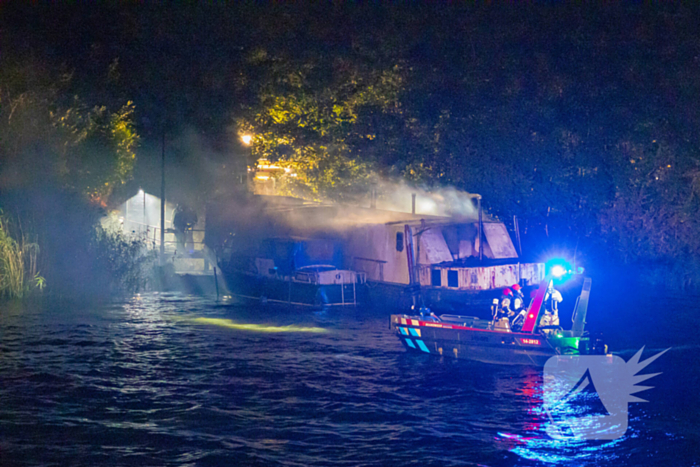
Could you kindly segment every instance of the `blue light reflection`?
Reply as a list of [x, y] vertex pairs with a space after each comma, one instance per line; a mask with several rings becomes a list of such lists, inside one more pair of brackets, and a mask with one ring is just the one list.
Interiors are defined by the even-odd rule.
[[[558, 405], [554, 411], [550, 408], [546, 410], [544, 400], [544, 383], [541, 375], [531, 375], [521, 392], [531, 401], [527, 414], [529, 419], [523, 426], [523, 434], [517, 434], [498, 432], [500, 439], [508, 446], [508, 450], [525, 460], [539, 462], [544, 464], [583, 465], [600, 465], [621, 458], [619, 446], [627, 440], [639, 436], [638, 432], [630, 425], [624, 435], [614, 440], [592, 440], [577, 438], [562, 428], [568, 423], [579, 423], [587, 417], [593, 419], [592, 414], [601, 410], [592, 394], [584, 391], [575, 394], [563, 403]], [[557, 432], [562, 433], [563, 437], [555, 438], [549, 435]], [[589, 432], [596, 427], [588, 427]]]

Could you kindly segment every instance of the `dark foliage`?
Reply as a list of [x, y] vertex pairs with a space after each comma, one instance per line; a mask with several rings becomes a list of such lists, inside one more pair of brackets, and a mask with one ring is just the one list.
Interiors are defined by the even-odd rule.
[[[697, 213], [700, 190], [700, 156], [698, 151], [700, 60], [700, 29], [696, 27], [699, 10], [694, 4], [498, 5], [250, 4], [167, 7], [114, 4], [97, 8], [13, 4], [1, 14], [9, 61], [32, 55], [38, 63], [58, 63], [82, 79], [73, 81], [73, 90], [107, 104], [135, 100], [138, 124], [147, 144], [188, 129], [208, 139], [211, 146], [244, 153], [231, 144], [234, 121], [270, 133], [268, 140], [279, 142], [291, 134], [298, 144], [258, 145], [259, 155], [308, 161], [302, 187], [310, 197], [356, 198], [376, 176], [397, 176], [429, 187], [449, 185], [482, 195], [490, 212], [505, 219], [518, 214], [526, 245], [538, 252], [553, 244], [574, 250], [594, 264], [619, 263], [686, 286], [698, 283], [700, 256]], [[296, 106], [296, 115], [275, 125], [255, 118], [288, 108], [273, 105], [279, 97]], [[198, 154], [190, 154], [172, 162], [185, 164], [202, 187], [212, 188], [205, 176], [196, 175]], [[398, 80], [372, 96], [371, 92], [389, 69]]]

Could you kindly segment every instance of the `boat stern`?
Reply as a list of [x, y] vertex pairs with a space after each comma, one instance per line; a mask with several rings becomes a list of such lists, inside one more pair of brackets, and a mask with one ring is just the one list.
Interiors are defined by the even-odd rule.
[[431, 353], [430, 349], [423, 339], [423, 334], [420, 321], [416, 319], [408, 318], [401, 315], [391, 315], [391, 327], [392, 331], [396, 332], [404, 345], [407, 349], [419, 351], [427, 353]]

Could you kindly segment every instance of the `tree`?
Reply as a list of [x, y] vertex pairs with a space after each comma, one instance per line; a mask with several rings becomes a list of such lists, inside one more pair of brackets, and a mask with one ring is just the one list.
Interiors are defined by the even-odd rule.
[[258, 103], [249, 109], [249, 116], [239, 122], [240, 133], [253, 133], [253, 153], [257, 158], [276, 163], [293, 172], [294, 176], [284, 177], [280, 185], [281, 191], [316, 200], [326, 199], [339, 200], [354, 199], [366, 192], [378, 168], [377, 160], [366, 155], [377, 130], [370, 118], [380, 115], [398, 115], [401, 111], [398, 97], [401, 90], [402, 70], [398, 65], [374, 69], [361, 67], [344, 57], [324, 60], [310, 59], [297, 62], [284, 58], [273, 57], [263, 50], [257, 50], [250, 58], [250, 66], [264, 76], [257, 89]]
[[91, 202], [106, 206], [110, 195], [116, 186], [123, 184], [131, 178], [136, 156], [135, 152], [139, 139], [133, 124], [134, 104], [129, 101], [117, 111], [110, 113], [105, 106], [98, 106], [88, 109], [77, 100], [71, 108], [50, 113], [54, 124], [65, 138], [63, 146], [59, 154], [59, 175], [67, 186], [85, 195]]
[[6, 71], [0, 78], [0, 158], [2, 165], [0, 176], [0, 190], [25, 189], [38, 185], [54, 184], [80, 193], [93, 203], [105, 206], [114, 187], [125, 182], [131, 177], [139, 139], [133, 124], [134, 105], [130, 101], [113, 113], [103, 106], [89, 107], [76, 96], [65, 105], [65, 88], [70, 78], [63, 78], [51, 83], [44, 83], [18, 89], [14, 82], [27, 82], [13, 77], [27, 73], [27, 68]]
[[[106, 292], [94, 265], [100, 259], [86, 246], [98, 244], [109, 246], [108, 242], [95, 242], [95, 227], [114, 187], [128, 179], [131, 175], [138, 138], [133, 126], [133, 105], [129, 102], [114, 113], [101, 106], [90, 107], [65, 89], [69, 78], [48, 79], [41, 69], [28, 65], [23, 68], [2, 67], [0, 75], [0, 207], [21, 226], [16, 245], [32, 245], [32, 252], [40, 252], [30, 271], [40, 272], [53, 292], [61, 294], [100, 294]], [[42, 77], [38, 80], [30, 79], [33, 73]], [[119, 250], [130, 254], [129, 258], [136, 258], [128, 250]]]

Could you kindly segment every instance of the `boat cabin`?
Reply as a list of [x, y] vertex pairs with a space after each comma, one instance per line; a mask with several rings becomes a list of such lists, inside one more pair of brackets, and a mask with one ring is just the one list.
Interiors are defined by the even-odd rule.
[[231, 251], [221, 251], [220, 245], [240, 250], [245, 255], [271, 248], [278, 252], [273, 262], [270, 251], [263, 255], [268, 263], [255, 265], [259, 274], [266, 274], [275, 268], [279, 272], [310, 265], [304, 255], [314, 254], [316, 264], [328, 264], [343, 270], [362, 272], [369, 282], [403, 287], [418, 283], [426, 289], [453, 291], [488, 291], [516, 284], [537, 284], [544, 278], [544, 263], [521, 263], [506, 227], [503, 223], [484, 215], [482, 219], [426, 215], [351, 206], [310, 203], [292, 198], [255, 196], [238, 204], [231, 200], [208, 209], [207, 242], [213, 250], [219, 247], [219, 258], [231, 258]]
[[[412, 218], [381, 224], [370, 224], [354, 228], [347, 238], [347, 254], [353, 260], [352, 268], [366, 273], [368, 281], [406, 285], [411, 283], [406, 249], [411, 242], [420, 286], [443, 289], [483, 291], [507, 287], [515, 283], [537, 284], [544, 276], [544, 263], [520, 263], [517, 253], [504, 224], [493, 220], [483, 221], [482, 246], [479, 242], [479, 222], [470, 219], [428, 218], [417, 219]], [[413, 241], [408, 243], [406, 237], [409, 230], [413, 236]]]

